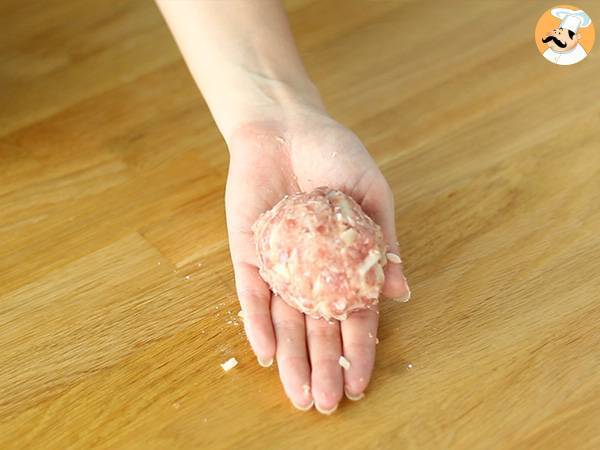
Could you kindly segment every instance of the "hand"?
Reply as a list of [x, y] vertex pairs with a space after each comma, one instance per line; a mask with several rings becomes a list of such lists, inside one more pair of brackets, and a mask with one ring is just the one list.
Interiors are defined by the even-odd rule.
[[[382, 228], [389, 251], [398, 253], [395, 230], [393, 194], [381, 173], [358, 138], [350, 131], [333, 120], [320, 110], [304, 108], [292, 114], [282, 114], [283, 119], [248, 123], [237, 127], [228, 140], [231, 157], [226, 194], [226, 211], [231, 254], [234, 267], [237, 291], [244, 315], [245, 332], [261, 366], [269, 366], [276, 356], [280, 375], [286, 394], [297, 408], [305, 410], [314, 404], [321, 413], [331, 413], [336, 409], [344, 390], [348, 398], [359, 400], [368, 384], [373, 367], [378, 323], [378, 311], [368, 310], [352, 313], [347, 320], [331, 324], [323, 319], [313, 319], [292, 308], [276, 295], [272, 295], [268, 286], [259, 275], [251, 226], [260, 214], [275, 205], [284, 195], [300, 191], [309, 191], [319, 186], [327, 186], [341, 190], [353, 197]], [[385, 268], [384, 296], [408, 298], [409, 290], [399, 264], [388, 264]], [[344, 371], [337, 362], [342, 354], [351, 362], [350, 368]]]
[[[234, 0], [223, 2], [178, 2], [159, 0], [158, 4], [173, 33], [194, 78], [201, 90], [214, 118], [228, 145], [231, 157], [226, 196], [228, 231], [238, 294], [245, 316], [245, 329], [251, 345], [262, 365], [270, 365], [276, 355], [282, 381], [287, 395], [298, 408], [305, 409], [314, 403], [321, 412], [334, 412], [345, 388], [348, 397], [359, 398], [368, 384], [374, 361], [378, 317], [375, 311], [355, 312], [341, 323], [330, 325], [325, 321], [308, 318], [271, 294], [268, 287], [259, 276], [251, 226], [260, 214], [275, 205], [284, 195], [325, 185], [339, 189], [354, 197], [374, 220], [381, 225], [390, 251], [397, 253], [392, 193], [385, 180], [357, 137], [327, 116], [317, 87], [308, 76], [297, 51], [282, 3], [276, 0], [253, 2]], [[409, 291], [398, 264], [389, 264], [385, 269], [384, 295], [408, 298]], [[350, 369], [343, 372], [337, 361], [342, 352], [351, 363]]]

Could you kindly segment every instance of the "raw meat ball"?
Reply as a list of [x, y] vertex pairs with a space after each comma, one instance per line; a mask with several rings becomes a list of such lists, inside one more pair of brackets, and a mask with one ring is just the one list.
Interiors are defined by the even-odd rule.
[[271, 289], [290, 305], [312, 317], [319, 318], [345, 320], [350, 312], [375, 306], [384, 281], [383, 267], [387, 262], [384, 242], [381, 229], [361, 208], [353, 199], [342, 192], [324, 187], [320, 187], [309, 193], [299, 193], [286, 196], [271, 209], [260, 216], [253, 227], [260, 272], [263, 279], [270, 285]]

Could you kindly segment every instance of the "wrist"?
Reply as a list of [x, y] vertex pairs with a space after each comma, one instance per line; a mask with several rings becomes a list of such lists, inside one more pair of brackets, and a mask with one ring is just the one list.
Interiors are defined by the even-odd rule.
[[269, 76], [261, 73], [245, 71], [239, 75], [238, 81], [229, 80], [224, 82], [234, 88], [217, 91], [228, 93], [213, 102], [209, 102], [210, 109], [224, 138], [228, 143], [235, 130], [249, 123], [270, 122], [284, 123], [311, 114], [327, 114], [322, 100], [317, 88], [308, 76], [302, 76], [290, 78]]

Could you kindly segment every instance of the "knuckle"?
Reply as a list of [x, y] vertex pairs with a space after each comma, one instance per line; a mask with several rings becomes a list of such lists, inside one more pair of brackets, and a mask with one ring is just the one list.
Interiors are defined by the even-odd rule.
[[333, 327], [324, 328], [309, 328], [307, 331], [307, 336], [312, 339], [323, 339], [328, 341], [335, 340], [340, 340], [340, 331], [338, 327]]

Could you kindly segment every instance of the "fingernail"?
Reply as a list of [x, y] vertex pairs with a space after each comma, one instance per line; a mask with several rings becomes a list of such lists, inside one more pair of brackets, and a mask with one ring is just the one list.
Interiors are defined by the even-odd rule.
[[261, 357], [257, 357], [258, 362], [260, 366], [267, 368], [271, 366], [273, 363], [273, 358], [267, 359], [262, 359]]
[[400, 302], [407, 302], [410, 300], [411, 296], [411, 291], [406, 280], [406, 278], [404, 278], [406, 289], [406, 291], [404, 295], [400, 297], [396, 298], [394, 298], [395, 301]]
[[407, 302], [410, 300], [411, 294], [410, 289], [405, 295], [397, 298], [392, 299], [397, 302]]
[[346, 388], [344, 389], [345, 395], [348, 399], [353, 401], [357, 401], [361, 400], [365, 396], [364, 392], [361, 392], [361, 393], [357, 395], [353, 395], [349, 393], [347, 389]]
[[305, 406], [302, 406], [296, 403], [293, 400], [291, 401], [294, 407], [299, 410], [305, 412], [309, 410], [313, 407], [314, 403], [314, 400], [311, 400], [310, 403]]
[[330, 415], [337, 410], [338, 404], [334, 405], [335, 406], [328, 410], [319, 407], [319, 405], [315, 403], [315, 408], [322, 414], [326, 415]]

